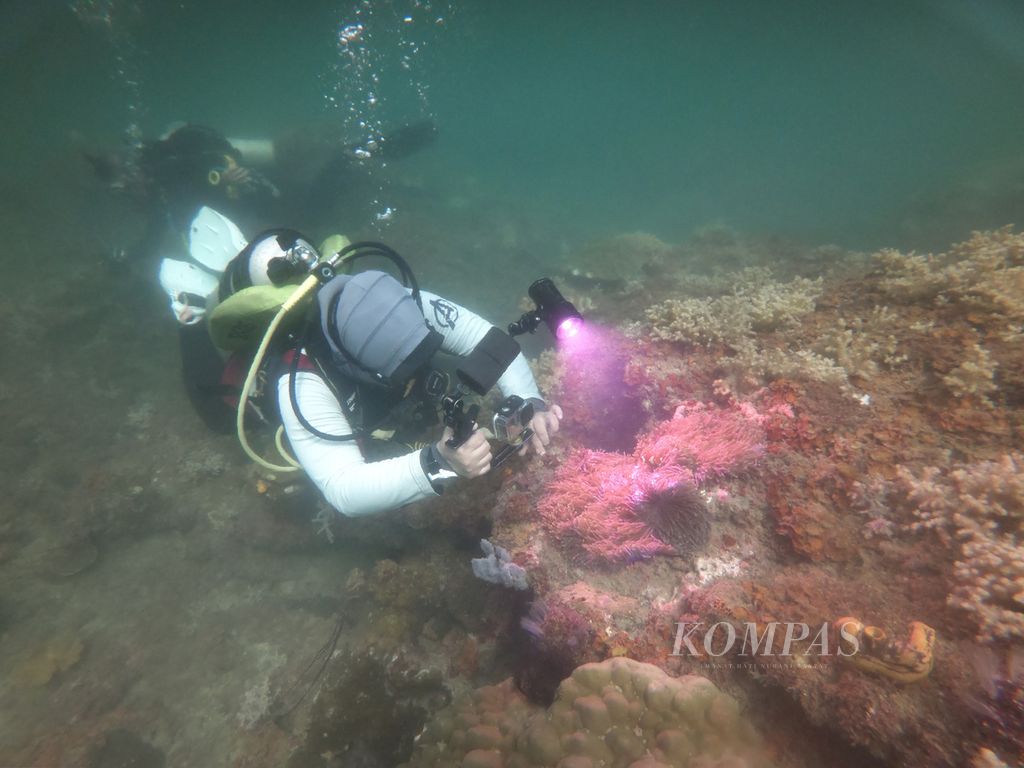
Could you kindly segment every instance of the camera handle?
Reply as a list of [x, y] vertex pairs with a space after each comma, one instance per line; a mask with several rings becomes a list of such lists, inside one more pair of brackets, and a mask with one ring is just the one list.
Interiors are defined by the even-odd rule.
[[449, 396], [443, 399], [444, 423], [453, 430], [453, 436], [446, 441], [446, 445], [451, 448], [457, 448], [469, 438], [477, 427], [476, 421], [479, 411], [479, 404], [473, 404], [466, 410], [462, 396], [454, 398]]

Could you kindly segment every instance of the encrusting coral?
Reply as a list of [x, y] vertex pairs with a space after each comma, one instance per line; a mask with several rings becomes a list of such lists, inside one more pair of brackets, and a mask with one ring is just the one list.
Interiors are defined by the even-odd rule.
[[897, 484], [914, 506], [913, 512], [917, 519], [912, 529], [934, 531], [945, 544], [959, 544], [959, 556], [953, 568], [953, 587], [947, 602], [969, 613], [979, 626], [977, 639], [983, 642], [1024, 639], [1024, 455], [1011, 452], [997, 461], [985, 461], [944, 470], [933, 467], [925, 468], [918, 477], [905, 468], [898, 468]]
[[507, 682], [476, 691], [439, 713], [418, 738], [415, 753], [406, 768], [530, 768], [546, 766], [561, 768], [739, 768], [768, 765], [760, 736], [740, 714], [737, 703], [705, 678], [697, 676], [671, 677], [658, 667], [623, 657], [580, 666], [559, 686], [554, 703], [547, 710], [532, 706]]

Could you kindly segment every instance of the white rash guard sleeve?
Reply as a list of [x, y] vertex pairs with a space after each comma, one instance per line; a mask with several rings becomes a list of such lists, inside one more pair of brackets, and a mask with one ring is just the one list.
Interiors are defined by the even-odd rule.
[[[460, 306], [427, 291], [421, 291], [421, 299], [424, 313], [429, 324], [444, 336], [442, 347], [443, 352], [458, 356], [465, 356], [472, 352], [484, 337], [494, 326], [478, 315]], [[525, 356], [520, 352], [499, 379], [497, 385], [503, 396], [517, 395], [525, 399], [543, 400]]]
[[[421, 467], [419, 451], [386, 460], [366, 462], [356, 440], [330, 441], [318, 437], [302, 426], [293, 410], [289, 393], [289, 374], [284, 374], [277, 381], [279, 408], [283, 425], [295, 457], [329, 503], [345, 516], [361, 516], [396, 508], [418, 500], [438, 495]], [[427, 291], [421, 291], [423, 310], [428, 323], [443, 336], [442, 351], [458, 356], [467, 356], [493, 327], [486, 320], [464, 308]], [[296, 398], [306, 421], [319, 431], [333, 435], [349, 435], [353, 430], [333, 392], [317, 373], [301, 371], [296, 374]], [[525, 357], [520, 352], [497, 382], [503, 396], [515, 394], [525, 399], [542, 399]]]
[[[345, 516], [361, 516], [396, 508], [417, 500], [437, 495], [421, 467], [419, 451], [386, 460], [366, 462], [356, 440], [330, 441], [318, 437], [304, 428], [292, 409], [289, 393], [289, 375], [285, 374], [278, 379], [278, 400], [283, 425], [295, 457], [328, 502]], [[332, 391], [317, 373], [301, 371], [296, 374], [296, 398], [306, 421], [321, 432], [333, 435], [348, 435], [353, 431]]]

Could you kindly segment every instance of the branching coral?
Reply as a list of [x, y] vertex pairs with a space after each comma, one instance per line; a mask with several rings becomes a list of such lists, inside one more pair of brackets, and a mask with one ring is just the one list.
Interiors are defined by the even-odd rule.
[[740, 716], [736, 702], [703, 676], [671, 677], [657, 667], [622, 657], [578, 667], [559, 687], [554, 703], [547, 710], [531, 706], [507, 682], [475, 691], [438, 715], [419, 738], [416, 752], [406, 768], [531, 768], [550, 765], [562, 768], [697, 768], [742, 768], [767, 765], [766, 750], [754, 728]]
[[953, 568], [953, 588], [948, 599], [949, 604], [968, 612], [979, 625], [978, 640], [984, 642], [1024, 638], [1024, 455], [1012, 453], [999, 460], [960, 466], [947, 473], [933, 467], [924, 469], [919, 478], [904, 468], [899, 469], [897, 483], [914, 506], [916, 520], [912, 529], [934, 531], [944, 543], [959, 545], [959, 556]]
[[992, 405], [988, 396], [998, 389], [994, 381], [996, 365], [992, 360], [987, 350], [976, 343], [966, 351], [964, 361], [949, 373], [943, 377], [943, 381], [953, 394], [957, 397], [972, 396], [976, 397], [985, 404]]
[[647, 310], [647, 317], [654, 338], [672, 341], [683, 341], [707, 346], [714, 343], [720, 343], [735, 348], [758, 332], [765, 332], [795, 325], [801, 316], [814, 310], [815, 302], [821, 291], [822, 279], [810, 280], [798, 277], [787, 283], [773, 281], [769, 270], [762, 268], [749, 268], [730, 275], [734, 286], [731, 294], [716, 298], [670, 299]]
[[717, 362], [723, 371], [740, 380], [756, 377], [758, 387], [761, 380], [783, 378], [787, 379], [816, 381], [835, 385], [842, 388], [848, 388], [848, 378], [846, 370], [827, 357], [810, 350], [761, 349], [752, 341], [741, 346], [735, 356], [721, 359]]
[[991, 232], [975, 232], [970, 239], [951, 248], [948, 253], [936, 255], [903, 254], [894, 250], [884, 250], [875, 255], [875, 262], [882, 272], [881, 288], [892, 298], [908, 302], [933, 301], [939, 303], [957, 303], [969, 309], [985, 311], [1018, 321], [1024, 317], [1024, 234], [1013, 232], [1010, 226]]
[[703, 481], [734, 471], [758, 458], [763, 452], [761, 427], [741, 409], [713, 409], [699, 403], [690, 403], [678, 410], [675, 417], [640, 438], [633, 455], [580, 449], [565, 459], [538, 506], [545, 527], [573, 550], [592, 562], [626, 562], [674, 552], [692, 555], [706, 542], [708, 531], [705, 505], [697, 499], [696, 490]]
[[948, 285], [941, 256], [924, 255], [913, 253], [905, 254], [895, 249], [884, 249], [873, 255], [874, 264], [883, 274], [881, 289], [892, 298], [910, 303], [934, 299]]
[[908, 359], [899, 349], [899, 342], [895, 334], [896, 317], [888, 307], [876, 306], [867, 318], [858, 318], [848, 321], [840, 317], [837, 326], [817, 342], [815, 349], [833, 360], [850, 375], [867, 378], [876, 373], [880, 363], [890, 369]]
[[716, 298], [671, 299], [648, 309], [647, 315], [651, 336], [661, 340], [686, 342], [706, 346], [721, 344], [729, 348], [732, 354], [718, 359], [718, 365], [738, 382], [746, 381], [760, 387], [760, 379], [779, 378], [807, 379], [846, 386], [848, 381], [846, 370], [831, 359], [809, 349], [764, 348], [758, 339], [758, 335], [797, 325], [801, 317], [813, 311], [822, 287], [822, 279], [811, 280], [798, 277], [787, 283], [772, 281], [770, 271], [763, 268], [750, 268], [730, 275], [734, 286], [731, 294]]

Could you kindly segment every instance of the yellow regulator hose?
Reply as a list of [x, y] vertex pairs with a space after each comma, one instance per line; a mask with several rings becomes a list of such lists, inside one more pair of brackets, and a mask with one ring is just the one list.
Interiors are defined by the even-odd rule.
[[291, 473], [299, 471], [302, 467], [284, 448], [282, 440], [283, 426], [279, 428], [275, 438], [275, 444], [279, 452], [288, 464], [284, 465], [276, 465], [262, 458], [251, 448], [245, 435], [244, 420], [248, 398], [267, 349], [279, 325], [286, 314], [290, 311], [306, 296], [318, 286], [319, 281], [316, 275], [310, 274], [299, 286], [284, 303], [271, 322], [254, 357], [240, 394], [236, 418], [236, 430], [239, 441], [246, 454], [255, 462], [266, 469], [274, 472]]

